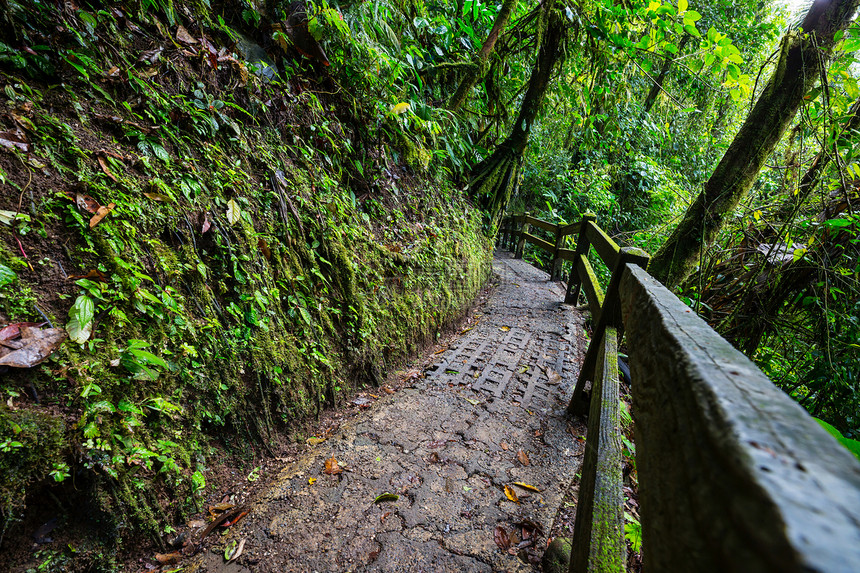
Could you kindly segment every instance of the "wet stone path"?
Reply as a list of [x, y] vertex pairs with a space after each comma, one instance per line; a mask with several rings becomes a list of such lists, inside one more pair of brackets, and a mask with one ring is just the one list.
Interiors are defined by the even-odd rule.
[[[562, 286], [549, 282], [546, 274], [506, 253], [498, 253], [493, 264], [500, 281], [474, 326], [436, 356], [413, 385], [378, 400], [372, 407], [340, 426], [334, 434], [286, 467], [271, 487], [250, 504], [251, 513], [197, 557], [190, 570], [237, 572], [247, 571], [312, 572], [368, 571], [427, 572], [535, 571], [560, 506], [582, 460], [582, 445], [572, 436], [564, 412], [584, 349], [580, 314], [564, 304]], [[242, 556], [225, 564], [224, 546], [244, 540]], [[343, 472], [326, 474], [326, 461], [334, 457]]]

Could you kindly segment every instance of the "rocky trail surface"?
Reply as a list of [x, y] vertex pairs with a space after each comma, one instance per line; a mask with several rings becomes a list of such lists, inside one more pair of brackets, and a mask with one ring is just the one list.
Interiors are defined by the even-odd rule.
[[[186, 570], [227, 572], [452, 571], [535, 571], [560, 513], [571, 514], [569, 490], [582, 461], [581, 428], [564, 415], [585, 346], [579, 335], [582, 329], [580, 314], [564, 304], [562, 286], [549, 282], [546, 273], [500, 252], [493, 263], [500, 282], [475, 324], [434, 357], [412, 385], [379, 400], [286, 466], [270, 486], [244, 505], [250, 512], [224, 535], [211, 534]], [[241, 555], [228, 563], [224, 555], [241, 547]]]

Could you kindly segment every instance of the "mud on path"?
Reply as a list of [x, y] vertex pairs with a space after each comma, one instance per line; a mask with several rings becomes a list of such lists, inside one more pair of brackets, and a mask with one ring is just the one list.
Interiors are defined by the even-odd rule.
[[[336, 433], [287, 466], [271, 486], [248, 505], [252, 511], [219, 540], [216, 533], [205, 540], [207, 546], [186, 570], [230, 572], [449, 571], [535, 571], [553, 522], [581, 462], [582, 444], [573, 437], [584, 431], [577, 426], [572, 433], [564, 413], [584, 350], [580, 315], [564, 304], [562, 287], [549, 282], [546, 274], [506, 253], [498, 253], [493, 265], [501, 281], [476, 325], [439, 354], [414, 385], [377, 401], [372, 407], [341, 426]], [[225, 563], [224, 547], [244, 540], [242, 554], [232, 563]], [[342, 473], [325, 474], [326, 461], [334, 457]], [[503, 530], [507, 542], [513, 546], [504, 552], [496, 541]], [[518, 497], [519, 503], [509, 500], [505, 485]], [[376, 499], [383, 493], [396, 494], [386, 501]], [[537, 491], [514, 484], [532, 485]]]

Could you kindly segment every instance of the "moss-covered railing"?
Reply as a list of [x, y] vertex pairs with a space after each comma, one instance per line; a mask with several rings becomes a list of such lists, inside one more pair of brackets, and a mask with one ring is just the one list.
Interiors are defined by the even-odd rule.
[[[552, 224], [525, 214], [504, 219], [500, 242], [520, 256], [527, 241], [553, 254], [553, 280], [561, 278], [561, 261], [572, 261], [565, 303], [574, 303], [584, 291], [593, 318], [594, 332], [568, 410], [572, 414], [588, 414], [588, 432], [581, 478], [569, 571], [624, 571], [625, 561], [617, 345], [625, 329], [631, 372], [645, 571], [828, 571], [860, 571], [860, 463], [803, 410], [778, 388], [746, 357], [735, 349], [646, 271], [649, 256], [638, 249], [621, 248], [587, 216], [574, 225]], [[604, 294], [586, 257], [592, 245], [612, 274]], [[555, 234], [555, 245], [528, 233], [531, 225]], [[562, 249], [566, 235], [577, 233], [576, 250]]]

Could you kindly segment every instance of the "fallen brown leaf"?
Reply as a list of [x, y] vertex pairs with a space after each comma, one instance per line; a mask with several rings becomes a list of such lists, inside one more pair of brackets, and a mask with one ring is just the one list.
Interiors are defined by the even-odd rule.
[[77, 193], [75, 197], [75, 201], [78, 208], [95, 215], [102, 206], [95, 199], [88, 195], [81, 193]]
[[528, 456], [527, 455], [523, 450], [519, 450], [517, 453], [517, 458], [520, 463], [525, 466], [526, 466], [530, 465], [530, 461]]
[[197, 40], [193, 38], [186, 28], [180, 25], [177, 30], [176, 35], [176, 39], [181, 42], [186, 44], [191, 45], [199, 43]]
[[177, 552], [165, 554], [156, 554], [155, 558], [158, 563], [162, 565], [168, 565], [177, 563], [181, 557], [181, 553]]
[[100, 206], [96, 214], [90, 219], [89, 226], [92, 229], [102, 221], [115, 207], [115, 203], [110, 203], [106, 206]]
[[343, 469], [339, 465], [336, 459], [332, 456], [331, 458], [326, 460], [325, 465], [324, 473], [328, 475], [336, 475], [342, 473]]
[[513, 482], [513, 484], [524, 489], [539, 493], [540, 493], [541, 490], [540, 490], [536, 487], [532, 485], [527, 484], [523, 482]]
[[8, 131], [0, 132], [0, 146], [11, 149], [14, 148], [28, 153], [30, 149], [30, 145], [23, 131], [17, 128], [15, 131]]
[[510, 547], [510, 542], [508, 532], [503, 526], [499, 525], [494, 529], [494, 540], [498, 547], [503, 551], [507, 551]]
[[557, 385], [562, 381], [562, 377], [559, 373], [552, 369], [547, 369], [546, 373], [548, 377], [548, 384], [553, 385]]
[[242, 555], [247, 538], [242, 538], [237, 547], [230, 557], [228, 563], [232, 562]]
[[[0, 365], [8, 366], [16, 368], [30, 368], [42, 362], [51, 355], [66, 337], [65, 329], [53, 328], [40, 329], [34, 326], [19, 326], [20, 340], [14, 340], [14, 345], [10, 343], [17, 337], [10, 337], [2, 339], [4, 343], [0, 348]], [[10, 351], [9, 346], [18, 347]]]
[[235, 507], [235, 504], [224, 502], [226, 503], [220, 503], [209, 507], [209, 512], [211, 516], [215, 516], [222, 513], [227, 511]]
[[115, 175], [110, 171], [106, 158], [103, 156], [98, 156], [97, 160], [104, 174], [110, 179], [114, 182], [118, 181]]
[[510, 446], [507, 442], [502, 441], [501, 443], [500, 441], [500, 447], [504, 450], [506, 451], [509, 450]]
[[66, 278], [69, 280], [73, 280], [86, 279], [97, 280], [102, 282], [106, 282], [107, 280], [106, 274], [96, 269], [91, 269], [87, 274], [83, 275], [70, 275]]

